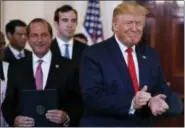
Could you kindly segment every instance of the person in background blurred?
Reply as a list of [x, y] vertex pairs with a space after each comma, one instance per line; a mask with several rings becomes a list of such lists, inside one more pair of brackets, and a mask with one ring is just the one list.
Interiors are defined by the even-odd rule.
[[[55, 10], [54, 17], [55, 26], [57, 31], [57, 35], [50, 47], [52, 53], [60, 58], [62, 56], [67, 58], [71, 60], [71, 61], [75, 67], [76, 71], [79, 72], [80, 63], [83, 50], [88, 47], [87, 45], [73, 38], [77, 25], [78, 15], [76, 10], [69, 5], [63, 5]], [[83, 106], [82, 98], [80, 97], [76, 97], [76, 99], [73, 99], [79, 103], [79, 106], [76, 107], [76, 113], [78, 113], [79, 117], [75, 119], [71, 120], [71, 126], [75, 126], [73, 127], [79, 126], [79, 121], [83, 114], [84, 109]], [[80, 86], [75, 89], [79, 91], [79, 92], [81, 95], [81, 91]], [[79, 85], [79, 81], [75, 84]]]
[[5, 49], [5, 53], [4, 60], [10, 63], [19, 59], [26, 57], [26, 56], [31, 54], [31, 52], [25, 49], [25, 47], [27, 40], [27, 36], [26, 27], [27, 27], [26, 23], [18, 19], [15, 19], [10, 21], [6, 24], [6, 28], [5, 28], [7, 39], [9, 40], [9, 44], [8, 45]]
[[[0, 109], [1, 107], [3, 101], [4, 101], [6, 89], [7, 87], [7, 79], [9, 78], [7, 78], [9, 63], [4, 61], [2, 61], [4, 57], [4, 53], [5, 43], [6, 45], [4, 35], [1, 31], [0, 33], [0, 93], [1, 91], [0, 98]], [[2, 111], [0, 110], [0, 127], [7, 127], [8, 125], [4, 119], [2, 115]]]

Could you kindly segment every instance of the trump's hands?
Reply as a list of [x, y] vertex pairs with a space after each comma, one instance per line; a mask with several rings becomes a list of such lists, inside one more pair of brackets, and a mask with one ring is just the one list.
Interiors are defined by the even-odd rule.
[[148, 105], [149, 106], [151, 111], [154, 116], [161, 115], [169, 109], [169, 107], [167, 103], [165, 102], [166, 96], [162, 94], [159, 94], [159, 95], [152, 97], [149, 102]]
[[46, 114], [46, 118], [52, 122], [59, 124], [60, 124], [64, 123], [67, 119], [67, 113], [61, 110], [48, 110]]
[[147, 86], [145, 85], [141, 90], [137, 92], [133, 99], [133, 105], [134, 109], [140, 109], [145, 105], [146, 105], [150, 98], [151, 98], [151, 94], [147, 92]]
[[23, 116], [17, 116], [14, 121], [14, 126], [17, 127], [31, 127], [35, 126], [35, 124], [34, 119], [29, 117]]

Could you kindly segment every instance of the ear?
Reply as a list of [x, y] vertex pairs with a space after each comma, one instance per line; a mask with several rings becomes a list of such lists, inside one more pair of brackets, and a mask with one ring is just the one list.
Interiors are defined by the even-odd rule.
[[118, 30], [118, 26], [116, 22], [113, 22], [112, 25], [112, 29], [113, 31], [117, 31]]
[[58, 22], [54, 21], [54, 23], [53, 23], [55, 28], [58, 30], [58, 26], [59, 26]]
[[9, 31], [7, 34], [6, 32], [7, 38], [9, 41], [12, 37], [12, 35]]

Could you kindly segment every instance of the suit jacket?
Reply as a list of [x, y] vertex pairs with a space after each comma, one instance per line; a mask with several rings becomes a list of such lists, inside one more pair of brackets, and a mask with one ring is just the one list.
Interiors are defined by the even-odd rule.
[[[77, 69], [80, 65], [81, 58], [83, 50], [87, 47], [88, 47], [87, 45], [80, 42], [74, 39], [74, 43], [72, 53], [72, 62], [76, 65]], [[53, 54], [57, 55], [58, 56], [62, 56], [60, 50], [56, 39], [54, 39], [51, 45], [51, 48], [50, 48]]]
[[[16, 58], [8, 46], [5, 48], [4, 62], [5, 61], [6, 61], [10, 63], [16, 61], [17, 59]], [[31, 55], [31, 52], [25, 49], [24, 48], [25, 57]]]
[[[131, 105], [131, 102], [135, 94], [130, 74], [123, 56], [114, 36], [98, 44], [96, 44], [84, 50], [80, 72], [80, 83], [86, 111], [84, 116], [81, 120], [81, 126], [90, 127], [97, 126], [101, 127], [110, 126], [118, 127], [139, 126], [148, 126], [152, 125], [150, 118], [151, 114], [148, 107], [146, 105], [141, 109], [136, 111], [133, 115], [129, 115], [129, 109]], [[142, 44], [136, 45], [136, 51], [138, 63], [139, 71], [139, 88], [141, 89], [144, 85], [148, 85], [148, 90], [153, 96], [159, 93], [170, 95], [168, 88], [162, 74], [161, 69], [159, 62], [158, 56], [154, 50], [148, 46]]]
[[[78, 85], [76, 81], [78, 77], [72, 67], [71, 63], [72, 62], [67, 59], [62, 57], [61, 58], [57, 58], [53, 56], [52, 57], [48, 77], [45, 89], [57, 89], [57, 93], [59, 101], [59, 109], [63, 110], [67, 112], [71, 120], [72, 121], [76, 119], [79, 115], [74, 112], [74, 110], [78, 110], [77, 106], [79, 101], [77, 99], [79, 96], [76, 89]], [[35, 81], [33, 73], [32, 59], [32, 55], [20, 60], [12, 64], [12, 62], [9, 67], [8, 78], [8, 85], [5, 99], [3, 103], [2, 108], [3, 115], [5, 119], [10, 126], [13, 126], [14, 121], [15, 117], [19, 115], [20, 113], [19, 94], [21, 90], [31, 90], [36, 89]]]
[[[84, 49], [88, 47], [87, 45], [80, 42], [76, 40], [74, 40], [73, 48], [72, 53], [72, 57], [71, 61], [75, 67], [76, 71], [79, 72], [79, 69], [81, 61], [82, 53]], [[80, 119], [82, 116], [84, 112], [84, 106], [82, 101], [82, 97], [76, 97], [76, 100], [79, 101], [80, 101], [78, 105], [79, 106], [75, 106], [79, 109], [78, 110], [74, 110], [74, 112], [78, 113], [79, 117], [78, 119], [73, 122], [71, 122], [71, 126], [77, 127], [78, 125], [79, 127], [79, 123]], [[60, 50], [56, 39], [54, 39], [51, 45], [50, 49], [53, 54], [59, 58], [62, 56]], [[80, 87], [76, 89], [80, 92], [78, 93], [81, 94], [81, 90]], [[78, 80], [77, 85], [79, 82]]]

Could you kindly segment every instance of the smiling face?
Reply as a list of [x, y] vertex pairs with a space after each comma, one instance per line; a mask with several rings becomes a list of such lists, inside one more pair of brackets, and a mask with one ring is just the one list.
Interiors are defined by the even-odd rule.
[[119, 40], [127, 46], [130, 47], [137, 44], [140, 40], [142, 36], [143, 32], [143, 30], [145, 22], [145, 16], [132, 14], [121, 14], [117, 15], [114, 23], [113, 24], [114, 31]]
[[47, 23], [41, 22], [34, 22], [36, 23], [31, 23], [30, 28], [30, 32], [28, 36], [28, 41], [35, 55], [39, 57], [40, 58], [42, 57], [49, 51], [52, 40], [52, 36], [49, 31]]

